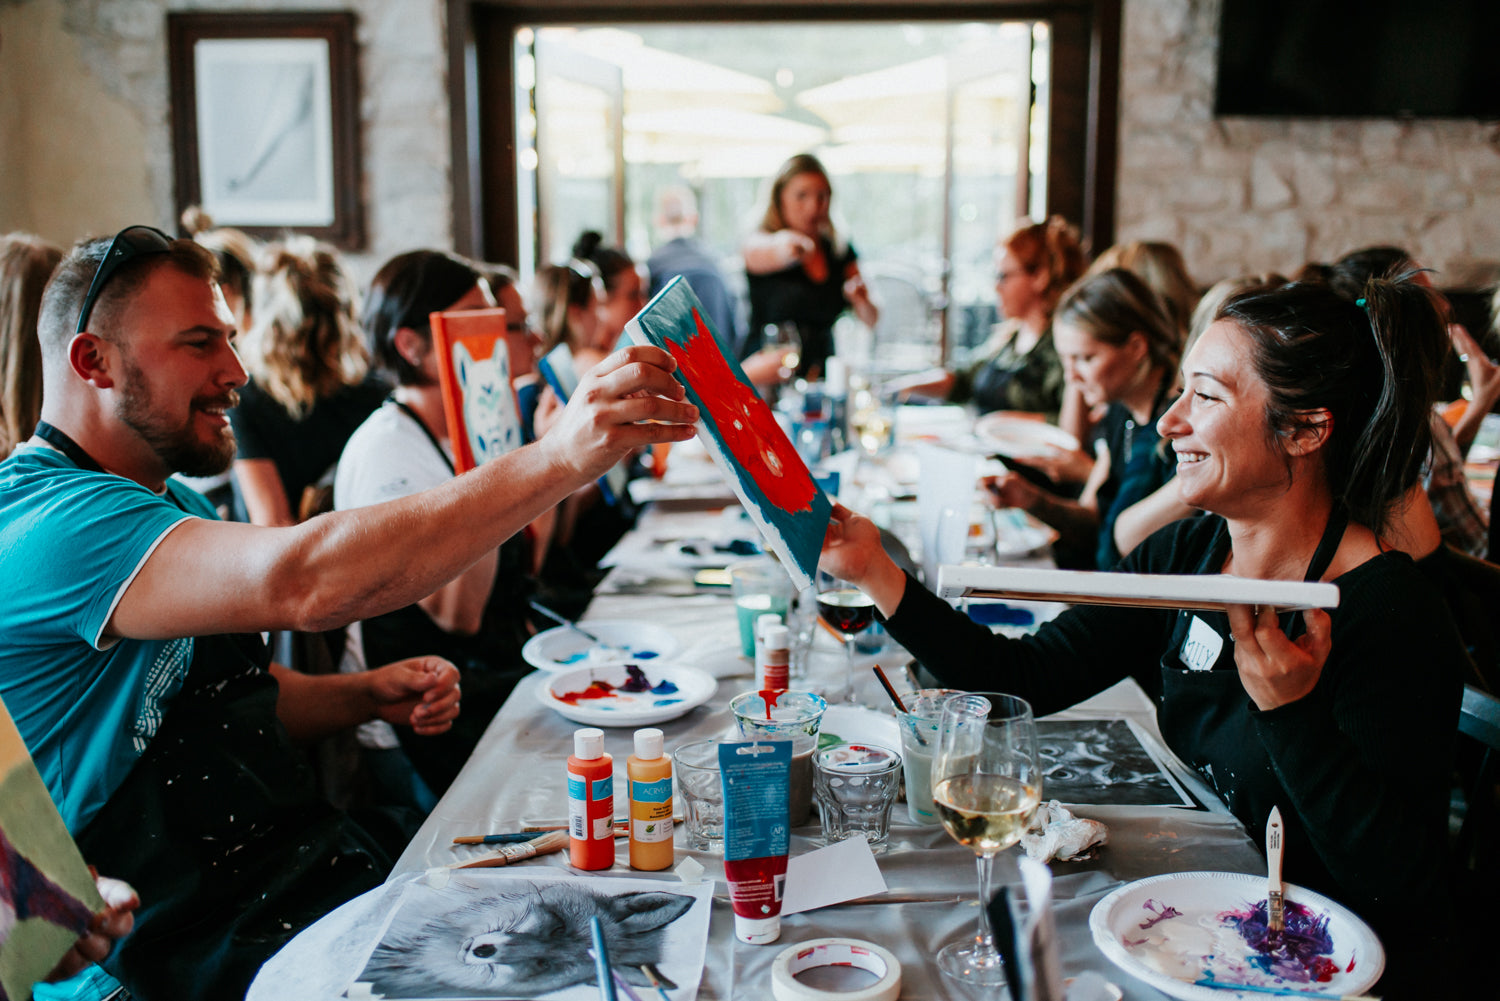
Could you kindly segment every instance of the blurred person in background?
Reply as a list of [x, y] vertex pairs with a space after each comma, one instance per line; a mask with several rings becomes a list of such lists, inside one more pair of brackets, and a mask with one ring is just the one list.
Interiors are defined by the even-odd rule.
[[191, 206], [183, 212], [180, 223], [193, 240], [213, 253], [220, 267], [220, 288], [241, 332], [248, 331], [253, 318], [253, 278], [263, 245], [240, 229], [215, 226], [212, 217], [198, 206]]
[[906, 395], [926, 396], [958, 403], [973, 403], [979, 412], [1020, 411], [1041, 413], [1055, 423], [1062, 403], [1065, 381], [1052, 333], [1053, 312], [1065, 291], [1082, 275], [1087, 264], [1077, 229], [1063, 218], [1056, 215], [1045, 222], [1025, 224], [1000, 241], [996, 249], [996, 290], [1002, 319], [989, 339], [974, 351], [970, 363], [956, 369], [921, 373], [886, 384], [886, 389]]
[[635, 316], [646, 304], [645, 285], [640, 270], [632, 258], [621, 249], [603, 244], [603, 236], [595, 231], [584, 231], [575, 243], [572, 251], [574, 258], [590, 262], [598, 271], [604, 287], [604, 295], [600, 302], [600, 326], [595, 339], [607, 355], [617, 348], [627, 322]]
[[329, 506], [319, 495], [351, 434], [380, 404], [390, 390], [386, 382], [370, 372], [369, 355], [360, 333], [356, 289], [336, 250], [309, 237], [297, 236], [265, 247], [254, 283], [254, 324], [241, 340], [241, 351], [251, 380], [240, 392], [240, 402], [230, 413], [238, 448], [233, 472], [248, 521], [258, 525], [289, 526]]
[[873, 328], [880, 314], [859, 271], [855, 248], [838, 234], [830, 219], [831, 185], [825, 167], [811, 154], [797, 154], [784, 163], [771, 182], [768, 202], [758, 228], [745, 239], [742, 249], [748, 282], [750, 306], [749, 330], [739, 353], [745, 359], [769, 344], [765, 329], [788, 324], [795, 326], [799, 344], [797, 375], [814, 379], [821, 377], [827, 360], [834, 352], [833, 323], [847, 310], [852, 310], [861, 322]]
[[17, 232], [0, 236], [0, 460], [10, 454], [17, 444], [30, 438], [41, 413], [42, 387], [41, 351], [37, 333], [38, 312], [44, 288], [63, 254], [62, 249], [29, 234]]
[[[456, 578], [415, 603], [348, 626], [340, 670], [348, 672], [414, 655], [415, 649], [451, 660], [462, 672], [464, 711], [448, 734], [418, 740], [379, 721], [361, 727], [359, 737], [383, 800], [429, 810], [467, 759], [480, 735], [518, 680], [528, 671], [519, 651], [530, 635], [527, 601], [534, 590], [530, 574], [532, 544], [524, 531], [487, 553]], [[396, 384], [389, 397], [351, 435], [338, 464], [333, 500], [340, 511], [362, 508], [414, 494], [452, 479], [455, 472], [429, 318], [432, 312], [452, 312], [506, 305], [506, 347], [530, 354], [525, 315], [509, 269], [490, 269], [487, 275], [470, 262], [439, 250], [419, 250], [395, 256], [373, 278], [363, 316], [371, 356]], [[490, 277], [505, 282], [496, 295]]]
[[1123, 553], [1115, 534], [1116, 520], [1131, 506], [1146, 499], [1174, 475], [1175, 465], [1158, 446], [1157, 420], [1176, 399], [1181, 337], [1155, 294], [1133, 273], [1117, 267], [1081, 280], [1064, 295], [1053, 317], [1054, 338], [1067, 376], [1089, 408], [1107, 406], [1093, 469], [1077, 501], [1059, 496], [1012, 472], [990, 483], [991, 492], [1000, 506], [1022, 508], [1061, 533], [1055, 552], [1060, 566], [1110, 570]]
[[698, 238], [699, 217], [696, 197], [691, 189], [682, 185], [671, 185], [658, 192], [654, 221], [659, 243], [646, 262], [649, 279], [648, 299], [654, 297], [673, 277], [682, 276], [703, 305], [704, 311], [726, 354], [737, 352], [742, 339], [739, 329], [738, 300], [727, 284], [717, 263]]

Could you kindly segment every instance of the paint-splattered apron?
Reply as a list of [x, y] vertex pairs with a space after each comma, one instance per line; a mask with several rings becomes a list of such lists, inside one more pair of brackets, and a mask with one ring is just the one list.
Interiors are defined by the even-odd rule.
[[322, 801], [302, 752], [291, 743], [275, 714], [278, 686], [268, 671], [269, 653], [258, 634], [196, 637], [190, 670], [152, 743], [113, 796], [77, 837], [85, 858], [102, 873], [128, 880], [141, 896], [135, 931], [120, 943], [104, 967], [139, 998], [219, 999], [242, 996], [259, 966], [299, 929], [383, 879], [392, 860], [372, 836]]

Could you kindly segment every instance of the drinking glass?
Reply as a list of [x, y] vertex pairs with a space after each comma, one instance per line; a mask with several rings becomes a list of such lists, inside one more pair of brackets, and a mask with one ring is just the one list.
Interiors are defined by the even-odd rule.
[[820, 587], [817, 600], [820, 615], [824, 621], [841, 635], [845, 652], [848, 685], [845, 703], [856, 704], [854, 663], [855, 655], [854, 638], [869, 627], [874, 620], [875, 601], [849, 582], [820, 573]]
[[950, 835], [976, 853], [980, 912], [977, 931], [973, 938], [949, 944], [938, 953], [938, 964], [943, 973], [965, 982], [991, 987], [1005, 984], [1000, 954], [995, 947], [987, 910], [990, 899], [994, 855], [1018, 842], [1033, 818], [1040, 801], [1042, 781], [1033, 716], [1028, 702], [1002, 693], [970, 693], [951, 697], [944, 706], [931, 768], [935, 809]]

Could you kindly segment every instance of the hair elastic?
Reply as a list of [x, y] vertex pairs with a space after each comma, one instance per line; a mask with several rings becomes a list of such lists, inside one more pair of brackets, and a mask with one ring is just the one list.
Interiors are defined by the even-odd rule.
[[1355, 300], [1355, 305], [1363, 309], [1367, 308], [1367, 301], [1365, 297], [1361, 297]]

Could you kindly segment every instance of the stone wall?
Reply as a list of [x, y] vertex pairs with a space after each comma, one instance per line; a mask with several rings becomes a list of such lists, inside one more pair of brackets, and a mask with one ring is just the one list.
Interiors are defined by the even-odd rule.
[[[1215, 119], [1211, 112], [1219, 0], [1125, 0], [1117, 228], [1119, 238], [1162, 238], [1180, 244], [1201, 282], [1252, 271], [1294, 269], [1307, 259], [1327, 259], [1355, 246], [1387, 241], [1408, 247], [1452, 285], [1487, 280], [1500, 263], [1500, 128], [1495, 123]], [[60, 243], [146, 217], [166, 224], [174, 213], [164, 14], [169, 10], [285, 9], [285, 0], [0, 0], [0, 231], [26, 227]], [[368, 249], [354, 261], [361, 273], [400, 250], [452, 241], [443, 0], [297, 0], [296, 8], [353, 8], [359, 15], [362, 145]]]
[[175, 217], [165, 14], [171, 10], [352, 9], [357, 13], [363, 189], [368, 245], [351, 263], [364, 276], [396, 252], [422, 246], [449, 246], [452, 240], [444, 5], [438, 0], [218, 0], [0, 0], [0, 171], [0, 231], [25, 227], [61, 244], [140, 220], [167, 226]]
[[1181, 246], [1196, 278], [1205, 283], [1249, 272], [1294, 270], [1306, 260], [1329, 260], [1353, 248], [1384, 242], [1409, 248], [1420, 261], [1439, 270], [1443, 285], [1478, 284], [1493, 280], [1500, 265], [1500, 124], [1456, 121], [1214, 119], [1212, 109], [1220, 0], [1124, 0], [1117, 238], [1168, 240]]

